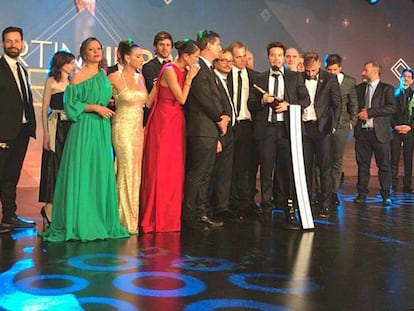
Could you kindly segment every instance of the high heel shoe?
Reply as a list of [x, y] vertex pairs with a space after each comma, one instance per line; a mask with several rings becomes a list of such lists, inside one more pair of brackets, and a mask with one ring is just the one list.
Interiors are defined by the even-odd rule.
[[44, 205], [41, 209], [40, 213], [42, 217], [43, 221], [43, 229], [46, 229], [46, 227], [48, 228], [50, 226], [51, 222], [47, 214], [45, 206]]

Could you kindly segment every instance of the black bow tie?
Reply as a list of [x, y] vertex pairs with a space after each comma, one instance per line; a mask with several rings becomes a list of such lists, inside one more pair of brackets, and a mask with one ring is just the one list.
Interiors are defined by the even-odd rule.
[[169, 60], [163, 60], [162, 65], [172, 62]]

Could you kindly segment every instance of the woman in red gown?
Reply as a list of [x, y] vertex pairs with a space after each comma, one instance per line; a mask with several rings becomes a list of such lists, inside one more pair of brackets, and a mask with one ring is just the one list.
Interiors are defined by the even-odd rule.
[[164, 232], [181, 231], [181, 209], [183, 197], [183, 193], [185, 162], [185, 123], [183, 107], [189, 93], [192, 80], [199, 70], [198, 62], [199, 50], [194, 40], [183, 39], [185, 40], [175, 42], [174, 46], [178, 52], [178, 57], [174, 62], [164, 65], [160, 72], [157, 82], [158, 87], [145, 130], [145, 134], [140, 201], [140, 225], [142, 233], [155, 232]]

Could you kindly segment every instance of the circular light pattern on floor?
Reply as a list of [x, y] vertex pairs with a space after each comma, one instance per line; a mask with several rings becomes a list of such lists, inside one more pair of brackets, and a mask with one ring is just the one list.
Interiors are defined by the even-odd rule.
[[[76, 268], [93, 271], [111, 272], [116, 271], [121, 271], [126, 270], [135, 269], [141, 265], [142, 261], [138, 259], [131, 257], [112, 254], [90, 254], [88, 255], [84, 255], [73, 257], [68, 260], [68, 264]], [[124, 264], [100, 265], [90, 263], [86, 263], [86, 261], [100, 260], [101, 259], [108, 259], [114, 261], [114, 260], [119, 261], [124, 261]]]
[[[116, 277], [113, 282], [114, 286], [126, 292], [138, 295], [157, 297], [181, 297], [193, 295], [203, 292], [206, 288], [206, 285], [200, 280], [196, 278], [180, 274], [164, 272], [139, 272], [137, 273], [128, 274]], [[134, 284], [135, 280], [140, 278], [170, 278], [178, 280], [184, 283], [184, 286], [180, 288], [167, 290], [163, 289], [152, 289], [140, 287]], [[160, 284], [162, 284], [162, 280], [159, 280]]]
[[[311, 292], [316, 291], [319, 287], [316, 283], [309, 280], [309, 279], [290, 276], [281, 274], [263, 273], [245, 273], [241, 274], [235, 274], [229, 277], [229, 281], [233, 284], [239, 287], [246, 289], [253, 290], [270, 293], [281, 294], [302, 294]], [[272, 284], [274, 284], [279, 281], [284, 284], [288, 284], [288, 287], [271, 287], [262, 285], [258, 285], [260, 279], [273, 279]], [[249, 282], [250, 278], [254, 278], [256, 284]]]
[[207, 257], [190, 257], [186, 258], [181, 258], [173, 261], [172, 266], [187, 270], [206, 272], [224, 271], [229, 270], [233, 270], [235, 267], [234, 263], [226, 259], [221, 258]]
[[[381, 196], [377, 196], [373, 197], [368, 196], [366, 200], [365, 204], [380, 203], [382, 203], [382, 199]], [[354, 195], [341, 195], [340, 199], [344, 201], [345, 202], [353, 202], [357, 195], [353, 194]], [[356, 205], [358, 205], [357, 203]]]
[[[21, 279], [15, 282], [16, 287], [25, 292], [36, 295], [59, 295], [76, 292], [85, 289], [89, 285], [88, 281], [82, 278], [68, 275], [53, 274], [51, 275], [43, 275], [33, 276]], [[41, 283], [46, 280], [61, 280], [70, 281], [72, 285], [65, 287], [51, 288], [47, 287], [49, 288], [37, 287], [32, 284], [36, 282]]]
[[88, 305], [93, 304], [103, 305], [110, 306], [117, 309], [117, 310], [124, 311], [138, 311], [138, 308], [124, 301], [119, 300], [105, 297], [82, 297], [78, 299], [78, 300], [81, 305], [88, 304]]
[[290, 309], [278, 306], [251, 300], [231, 299], [206, 299], [208, 300], [203, 300], [195, 302], [187, 306], [183, 311], [201, 311], [199, 310], [205, 311], [216, 310], [224, 308], [245, 308], [250, 310], [269, 311], [290, 311], [293, 309]]

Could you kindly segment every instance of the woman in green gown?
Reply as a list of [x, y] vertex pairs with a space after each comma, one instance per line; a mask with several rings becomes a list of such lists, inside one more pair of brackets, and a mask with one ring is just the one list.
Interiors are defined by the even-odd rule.
[[79, 240], [83, 242], [94, 240], [129, 237], [129, 233], [120, 224], [112, 151], [110, 119], [115, 113], [106, 107], [111, 97], [111, 87], [104, 72], [100, 68], [100, 63], [102, 59], [102, 44], [95, 38], [88, 38], [81, 44], [80, 54], [84, 62], [82, 69], [74, 75], [70, 85], [66, 88], [64, 98], [64, 108], [68, 118], [74, 122], [68, 134], [57, 179], [53, 201], [52, 219], [50, 227], [46, 232], [40, 234], [45, 241], [55, 242], [73, 240]]

